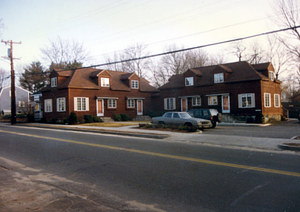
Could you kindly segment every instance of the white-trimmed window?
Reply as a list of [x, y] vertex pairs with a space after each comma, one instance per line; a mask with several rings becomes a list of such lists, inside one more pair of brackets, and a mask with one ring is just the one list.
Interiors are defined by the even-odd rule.
[[208, 105], [217, 105], [218, 103], [218, 97], [216, 96], [208, 96]]
[[52, 99], [45, 99], [44, 102], [44, 108], [45, 106], [44, 111], [47, 112], [52, 112]]
[[64, 97], [60, 98], [57, 98], [57, 112], [62, 112], [66, 111], [66, 102]]
[[278, 94], [274, 94], [274, 107], [280, 107], [280, 95]]
[[116, 108], [117, 106], [117, 100], [115, 99], [108, 99], [108, 108]]
[[110, 86], [109, 82], [109, 78], [101, 78], [101, 87], [109, 87]]
[[224, 81], [224, 73], [216, 73], [218, 74], [214, 74], [214, 83], [223, 83]]
[[89, 98], [87, 97], [74, 97], [74, 110], [77, 111], [89, 111]]
[[271, 94], [269, 93], [264, 93], [264, 106], [267, 107], [271, 107]]
[[127, 102], [127, 108], [134, 108], [135, 106], [135, 100], [133, 99], [128, 99]]
[[53, 77], [52, 79], [51, 77], [51, 87], [57, 87], [57, 77]]
[[192, 97], [192, 106], [201, 106], [201, 97]]
[[139, 88], [139, 84], [138, 80], [131, 80], [131, 88], [134, 89], [138, 89]]
[[275, 75], [273, 71], [269, 71], [269, 77], [271, 81], [274, 81], [275, 77]]
[[253, 93], [246, 93], [244, 94], [239, 94], [238, 96], [238, 100], [239, 108], [254, 108], [255, 106], [255, 94]]
[[176, 105], [175, 98], [165, 98], [164, 101], [164, 109], [167, 110], [174, 110], [176, 109]]
[[194, 84], [194, 78], [192, 77], [186, 77], [185, 80], [185, 86], [193, 86]]

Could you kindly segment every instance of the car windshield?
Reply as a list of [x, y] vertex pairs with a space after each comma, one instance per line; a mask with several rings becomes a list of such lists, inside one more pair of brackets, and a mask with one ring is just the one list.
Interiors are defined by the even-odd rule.
[[181, 118], [191, 118], [191, 116], [187, 113], [180, 113]]

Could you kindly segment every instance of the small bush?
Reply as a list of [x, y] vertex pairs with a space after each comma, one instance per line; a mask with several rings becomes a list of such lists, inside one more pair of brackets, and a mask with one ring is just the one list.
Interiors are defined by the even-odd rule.
[[121, 121], [122, 119], [121, 120], [121, 115], [117, 114], [113, 114], [113, 117], [114, 121]]
[[101, 119], [98, 117], [93, 117], [93, 122], [101, 122]]
[[86, 114], [85, 116], [84, 114], [84, 119], [85, 123], [92, 123], [93, 121], [93, 116], [91, 115]]
[[190, 132], [196, 132], [197, 130], [197, 128], [195, 127], [187, 127], [187, 131]]
[[152, 118], [152, 117], [156, 117], [161, 116], [166, 112], [162, 111], [155, 111], [151, 110], [148, 114], [148, 116]]
[[11, 119], [11, 115], [6, 115], [2, 117], [4, 118], [2, 119]]
[[177, 128], [180, 130], [187, 130], [187, 127], [182, 125], [181, 125]]
[[28, 117], [24, 114], [18, 114], [17, 113], [16, 118], [26, 118]]
[[58, 119], [54, 118], [52, 118], [50, 122], [52, 124], [56, 124], [58, 121]]
[[126, 114], [120, 114], [122, 122], [123, 121], [128, 121], [129, 120], [129, 116]]
[[77, 124], [78, 121], [77, 116], [75, 112], [71, 112], [71, 113], [68, 118], [68, 123], [71, 124]]

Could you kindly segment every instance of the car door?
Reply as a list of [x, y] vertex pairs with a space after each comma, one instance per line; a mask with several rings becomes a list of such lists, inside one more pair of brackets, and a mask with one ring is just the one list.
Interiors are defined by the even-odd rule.
[[165, 120], [163, 120], [166, 125], [170, 125], [172, 122], [172, 113], [167, 113], [166, 115], [165, 113], [164, 119]]
[[173, 113], [172, 122], [171, 126], [172, 125], [180, 125], [180, 117], [179, 113]]

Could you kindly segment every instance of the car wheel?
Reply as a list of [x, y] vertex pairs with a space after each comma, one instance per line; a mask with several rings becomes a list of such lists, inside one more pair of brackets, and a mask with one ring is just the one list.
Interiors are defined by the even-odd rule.
[[185, 123], [184, 127], [185, 125], [187, 128], [188, 129], [192, 129], [193, 127], [194, 126], [190, 123]]
[[216, 122], [212, 122], [212, 127], [210, 128], [215, 128], [217, 124]]

